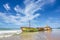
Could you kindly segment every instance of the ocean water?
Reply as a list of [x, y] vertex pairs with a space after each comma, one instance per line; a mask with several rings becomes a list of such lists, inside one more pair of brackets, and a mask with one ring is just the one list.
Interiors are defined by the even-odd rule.
[[[39, 32], [27, 32], [29, 33], [25, 32], [27, 33], [22, 33], [22, 35], [19, 35], [21, 36], [17, 35], [20, 37], [15, 37], [18, 39], [20, 38], [20, 40], [60, 40], [60, 29], [54, 29], [51, 31]], [[7, 37], [9, 37], [11, 39], [13, 38], [11, 36], [15, 34], [16, 33], [17, 34], [21, 33], [22, 31], [20, 30], [7, 30], [3, 31], [4, 30], [0, 31], [0, 38]]]
[[15, 34], [19, 34], [23, 31], [19, 30], [15, 30], [17, 29], [13, 30], [8, 30], [4, 29], [6, 30], [0, 30], [0, 38], [7, 37], [13, 36]]
[[0, 28], [0, 30], [20, 30], [20, 28]]

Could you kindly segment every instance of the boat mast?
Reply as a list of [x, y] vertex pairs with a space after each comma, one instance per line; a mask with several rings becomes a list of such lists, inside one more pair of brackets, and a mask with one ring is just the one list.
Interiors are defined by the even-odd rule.
[[30, 26], [30, 19], [29, 21], [29, 28]]
[[[28, 21], [29, 25], [28, 23], [29, 27], [32, 25], [30, 25], [30, 21], [29, 19]], [[29, 17], [28, 15], [28, 20], [29, 18]]]

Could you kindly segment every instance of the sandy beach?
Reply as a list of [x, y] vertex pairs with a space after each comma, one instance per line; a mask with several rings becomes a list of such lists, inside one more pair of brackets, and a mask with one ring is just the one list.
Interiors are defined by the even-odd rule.
[[[46, 38], [44, 36], [42, 36], [42, 33], [41, 34], [39, 32], [33, 32], [33, 33], [31, 32], [31, 33], [27, 33], [27, 32], [26, 33], [22, 33], [18, 35], [14, 35], [10, 37], [7, 37], [7, 38], [2, 38], [0, 40], [40, 40], [41, 39], [41, 40], [46, 40]], [[42, 37], [41, 36], [42, 36]]]
[[44, 32], [22, 32], [21, 34], [10, 36], [12, 37], [5, 37], [7, 38], [3, 37], [5, 38], [0, 38], [0, 40], [60, 40], [60, 34], [59, 36], [60, 32], [60, 31], [56, 30], [55, 31], [49, 32], [50, 31]]

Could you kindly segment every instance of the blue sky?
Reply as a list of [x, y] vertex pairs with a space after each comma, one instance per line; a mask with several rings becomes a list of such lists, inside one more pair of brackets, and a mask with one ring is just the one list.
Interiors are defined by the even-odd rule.
[[56, 28], [60, 27], [60, 0], [0, 0], [0, 28], [20, 28], [22, 26], [30, 26], [28, 24], [30, 23], [28, 23], [30, 20], [31, 27], [43, 27], [47, 25], [51, 26], [52, 28]]

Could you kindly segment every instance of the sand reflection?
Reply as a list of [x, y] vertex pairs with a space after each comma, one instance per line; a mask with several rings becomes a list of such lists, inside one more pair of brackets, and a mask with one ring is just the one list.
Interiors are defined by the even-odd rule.
[[[44, 32], [30, 32], [22, 33], [20, 38], [22, 39], [20, 40], [60, 40], [60, 35], [59, 37], [60, 31], [46, 31]], [[57, 32], [57, 33], [56, 34], [56, 32]]]

